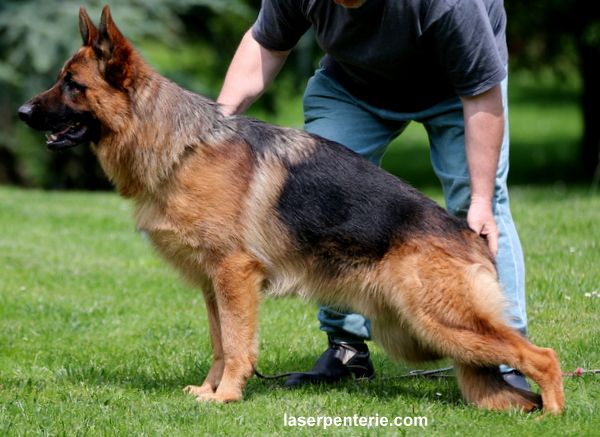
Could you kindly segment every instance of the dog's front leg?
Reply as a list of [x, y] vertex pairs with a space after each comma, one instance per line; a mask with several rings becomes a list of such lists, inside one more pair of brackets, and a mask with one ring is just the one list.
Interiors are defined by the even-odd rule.
[[256, 362], [258, 349], [257, 334], [257, 319], [259, 295], [259, 289], [264, 276], [261, 265], [251, 257], [241, 252], [226, 257], [217, 267], [213, 276], [214, 297], [218, 311], [218, 320], [220, 324], [220, 333], [223, 356], [223, 368], [221, 378], [214, 392], [199, 393], [196, 398], [200, 401], [209, 401], [226, 402], [240, 400], [242, 396], [242, 391], [248, 379], [252, 375]]
[[217, 301], [212, 283], [208, 281], [203, 282], [201, 286], [207, 311], [208, 323], [213, 356], [213, 361], [210, 369], [202, 385], [196, 386], [192, 385], [185, 387], [184, 391], [197, 397], [215, 392], [219, 384], [222, 377], [224, 366], [222, 340]]

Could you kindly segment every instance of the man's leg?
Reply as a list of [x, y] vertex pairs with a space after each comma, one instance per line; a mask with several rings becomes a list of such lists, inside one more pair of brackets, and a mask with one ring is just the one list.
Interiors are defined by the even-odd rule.
[[[342, 144], [378, 165], [390, 141], [404, 129], [406, 122], [391, 122], [381, 119], [359, 105], [347, 91], [321, 71], [317, 71], [309, 81], [304, 97], [305, 130]], [[352, 374], [358, 377], [372, 377], [374, 372], [369, 356], [368, 349], [364, 341], [370, 339], [370, 322], [361, 315], [348, 313], [338, 309], [321, 306], [318, 315], [321, 330], [329, 334], [329, 347], [317, 362], [314, 368], [307, 372], [294, 374], [286, 382], [286, 386], [291, 387], [310, 382], [334, 382]]]
[[[448, 210], [458, 216], [466, 217], [470, 201], [470, 184], [464, 142], [464, 122], [461, 102], [458, 98], [443, 103], [423, 112], [428, 113], [421, 119], [427, 130], [430, 139], [432, 165], [436, 174], [441, 181]], [[508, 109], [506, 95], [506, 80], [502, 84], [506, 124], [497, 173], [493, 207], [495, 219], [500, 233], [496, 261], [500, 281], [509, 305], [506, 316], [510, 326], [526, 336], [527, 330], [526, 304], [525, 300], [524, 261], [520, 241], [511, 214], [507, 186], [509, 145], [508, 126]], [[509, 373], [512, 369], [502, 366], [503, 373]]]

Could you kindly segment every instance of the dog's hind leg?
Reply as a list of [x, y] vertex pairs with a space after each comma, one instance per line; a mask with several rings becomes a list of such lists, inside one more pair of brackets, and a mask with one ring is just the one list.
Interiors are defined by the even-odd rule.
[[240, 400], [242, 396], [242, 391], [248, 379], [252, 375], [256, 362], [258, 352], [257, 331], [257, 317], [259, 298], [259, 289], [263, 279], [263, 274], [260, 264], [244, 253], [240, 252], [229, 256], [219, 263], [212, 276], [215, 300], [218, 311], [223, 357], [223, 369], [220, 381], [214, 392], [201, 393], [196, 396], [199, 401], [209, 401], [226, 402]]
[[543, 407], [545, 411], [555, 414], [562, 412], [564, 405], [564, 397], [562, 383], [562, 376], [557, 356], [553, 350], [536, 347], [498, 318], [490, 317], [490, 313], [483, 308], [480, 302], [468, 298], [473, 293], [466, 293], [464, 302], [460, 305], [447, 305], [441, 313], [436, 306], [420, 308], [423, 310], [416, 320], [420, 338], [442, 354], [451, 357], [457, 363], [459, 384], [466, 400], [481, 407], [496, 410], [505, 410], [511, 408], [531, 409], [539, 404], [538, 400], [499, 380], [496, 374], [484, 368], [506, 364], [519, 370], [538, 384], [542, 392]]
[[202, 385], [198, 386], [187, 386], [184, 391], [193, 395], [198, 396], [215, 392], [222, 378], [224, 367], [223, 350], [222, 343], [221, 330], [217, 303], [212, 284], [207, 280], [202, 282], [201, 286], [207, 311], [211, 344], [213, 355], [213, 361], [210, 369]]
[[392, 260], [390, 271], [399, 287], [389, 300], [394, 301], [400, 317], [407, 321], [418, 340], [441, 355], [452, 358], [457, 364], [457, 374], [460, 387], [466, 400], [483, 408], [502, 410], [513, 408], [531, 409], [539, 404], [539, 400], [512, 387], [500, 380], [496, 372], [486, 369], [505, 364], [517, 369], [535, 381], [541, 389], [544, 410], [558, 415], [564, 408], [564, 399], [560, 366], [554, 350], [535, 347], [503, 321], [502, 293], [492, 264], [483, 260], [479, 264], [448, 256], [448, 252], [430, 250], [425, 254], [418, 251], [413, 251], [410, 258]]
[[[539, 395], [513, 388], [504, 381], [497, 366], [493, 367], [487, 367], [465, 363], [455, 359], [454, 366], [459, 387], [465, 401], [478, 407], [493, 410], [506, 410], [512, 407], [530, 411], [541, 407], [543, 401]], [[401, 329], [396, 323], [389, 323], [382, 326], [372, 320], [373, 337], [386, 351], [393, 358], [415, 362], [426, 361], [440, 358], [431, 349], [425, 346], [415, 338], [409, 329]], [[459, 356], [461, 351], [456, 351]]]

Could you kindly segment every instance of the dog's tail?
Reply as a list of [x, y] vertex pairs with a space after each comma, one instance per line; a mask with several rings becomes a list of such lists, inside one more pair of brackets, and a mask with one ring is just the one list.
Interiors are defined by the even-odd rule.
[[479, 367], [455, 362], [454, 368], [459, 387], [466, 402], [473, 404], [481, 408], [502, 411], [507, 410], [511, 408], [518, 409], [528, 412], [542, 407], [542, 400], [540, 395], [513, 387], [506, 383], [497, 367]]

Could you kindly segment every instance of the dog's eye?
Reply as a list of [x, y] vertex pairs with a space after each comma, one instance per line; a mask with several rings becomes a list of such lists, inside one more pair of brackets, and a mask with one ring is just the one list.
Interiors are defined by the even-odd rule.
[[81, 92], [85, 91], [86, 87], [83, 85], [73, 80], [72, 76], [69, 72], [65, 77], [64, 79], [64, 83], [66, 87], [69, 91], [76, 92]]
[[67, 82], [67, 85], [71, 90], [81, 92], [85, 91], [86, 87], [83, 85], [71, 80], [72, 81]]

